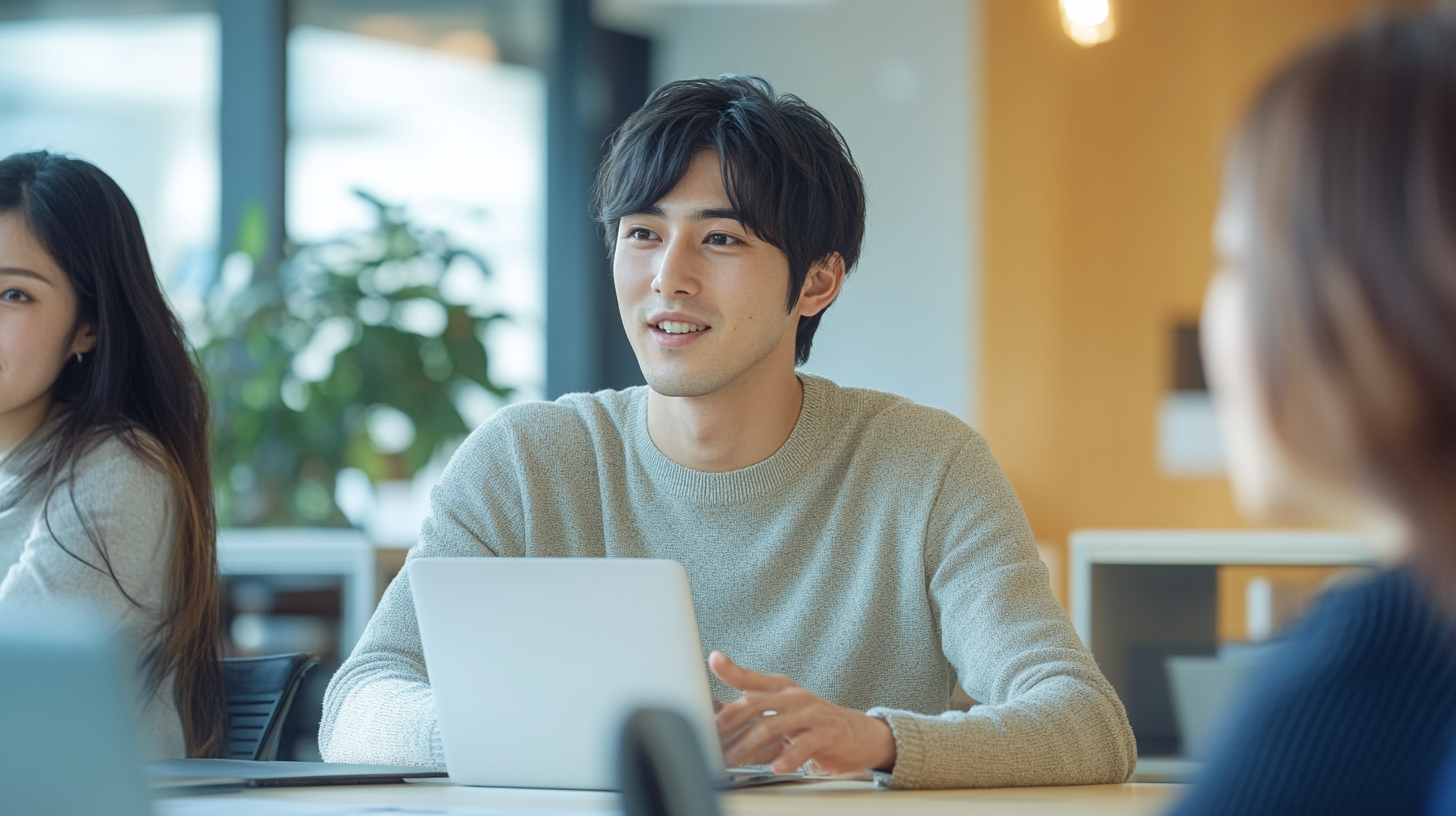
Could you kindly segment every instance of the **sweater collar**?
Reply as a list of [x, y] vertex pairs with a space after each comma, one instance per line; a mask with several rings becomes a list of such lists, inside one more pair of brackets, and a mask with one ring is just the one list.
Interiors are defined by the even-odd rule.
[[742, 469], [719, 473], [711, 473], [694, 470], [671, 460], [658, 449], [651, 439], [647, 424], [647, 388], [637, 389], [628, 420], [631, 447], [652, 483], [667, 493], [699, 504], [726, 505], [744, 503], [773, 492], [785, 492], [796, 477], [813, 461], [823, 442], [823, 429], [833, 425], [829, 413], [833, 406], [835, 384], [823, 378], [799, 372], [798, 376], [803, 384], [803, 404], [791, 434], [779, 449], [767, 459]]

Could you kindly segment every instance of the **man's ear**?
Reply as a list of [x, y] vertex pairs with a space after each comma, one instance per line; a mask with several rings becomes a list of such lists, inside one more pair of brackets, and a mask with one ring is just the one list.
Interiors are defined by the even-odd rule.
[[834, 252], [822, 260], [812, 264], [806, 276], [796, 308], [800, 316], [810, 317], [826, 309], [838, 296], [845, 278], [846, 270], [844, 259], [839, 253]]
[[99, 337], [96, 327], [89, 323], [82, 323], [77, 326], [67, 357], [79, 353], [83, 354], [91, 352], [97, 345]]

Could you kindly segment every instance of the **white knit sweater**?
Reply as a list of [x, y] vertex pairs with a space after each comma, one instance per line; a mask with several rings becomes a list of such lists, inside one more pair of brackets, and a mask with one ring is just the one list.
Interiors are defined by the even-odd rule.
[[[23, 449], [39, 445], [54, 426], [49, 422], [9, 453], [0, 455], [0, 589], [0, 616], [31, 614], [58, 606], [88, 608], [112, 626], [132, 655], [139, 656], [151, 642], [164, 603], [166, 566], [172, 545], [173, 490], [164, 475], [141, 459], [116, 437], [108, 437], [78, 461], [74, 480], [63, 483], [50, 497], [48, 508], [44, 492], [32, 490], [22, 496], [17, 470]], [[172, 701], [172, 683], [169, 677], [155, 695], [141, 701], [142, 749], [147, 758], [184, 758], [185, 743], [179, 716]], [[97, 545], [103, 545], [110, 569], [139, 607], [126, 599], [109, 573]]]
[[[893, 773], [878, 776], [882, 784], [910, 788], [1107, 783], [1125, 782], [1136, 764], [1135, 744], [1122, 706], [1057, 604], [1015, 493], [979, 435], [949, 414], [879, 392], [842, 387], [804, 374], [804, 404], [793, 434], [770, 459], [736, 472], [702, 473], [674, 463], [655, 448], [646, 429], [646, 389], [575, 395], [503, 409], [456, 452], [432, 496], [432, 511], [410, 556], [585, 556], [666, 558], [682, 562], [689, 576], [704, 650], [718, 649], [748, 669], [785, 674], [828, 701], [883, 717], [893, 729], [899, 756]], [[390, 585], [366, 632], [329, 687], [319, 736], [328, 761], [442, 766], [444, 760], [406, 572]], [[947, 711], [953, 671], [977, 704], [968, 712]], [[715, 699], [731, 701], [738, 693], [712, 678]]]

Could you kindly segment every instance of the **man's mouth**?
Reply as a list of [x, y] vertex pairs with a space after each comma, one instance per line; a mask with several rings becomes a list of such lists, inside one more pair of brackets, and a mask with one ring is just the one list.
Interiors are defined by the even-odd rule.
[[655, 325], [656, 328], [665, 333], [670, 334], [685, 334], [703, 331], [709, 327], [690, 323], [675, 321], [663, 321]]

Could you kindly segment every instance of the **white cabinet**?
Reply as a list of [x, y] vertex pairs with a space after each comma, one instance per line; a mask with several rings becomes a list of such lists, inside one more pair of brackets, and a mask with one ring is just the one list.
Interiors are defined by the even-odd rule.
[[373, 613], [376, 602], [375, 578], [376, 568], [375, 548], [360, 531], [351, 529], [269, 528], [228, 528], [219, 530], [218, 541], [219, 570], [225, 576], [257, 575], [262, 576], [336, 576], [342, 581], [342, 592], [337, 657], [341, 660], [348, 655], [359, 638]]
[[1143, 757], [1180, 756], [1183, 743], [1174, 714], [1166, 667], [1169, 656], [1217, 656], [1222, 646], [1219, 621], [1220, 569], [1233, 566], [1263, 565], [1272, 568], [1374, 565], [1379, 555], [1375, 547], [1359, 536], [1344, 532], [1301, 531], [1082, 530], [1073, 533], [1070, 540], [1072, 618], [1076, 630], [1123, 701]]

